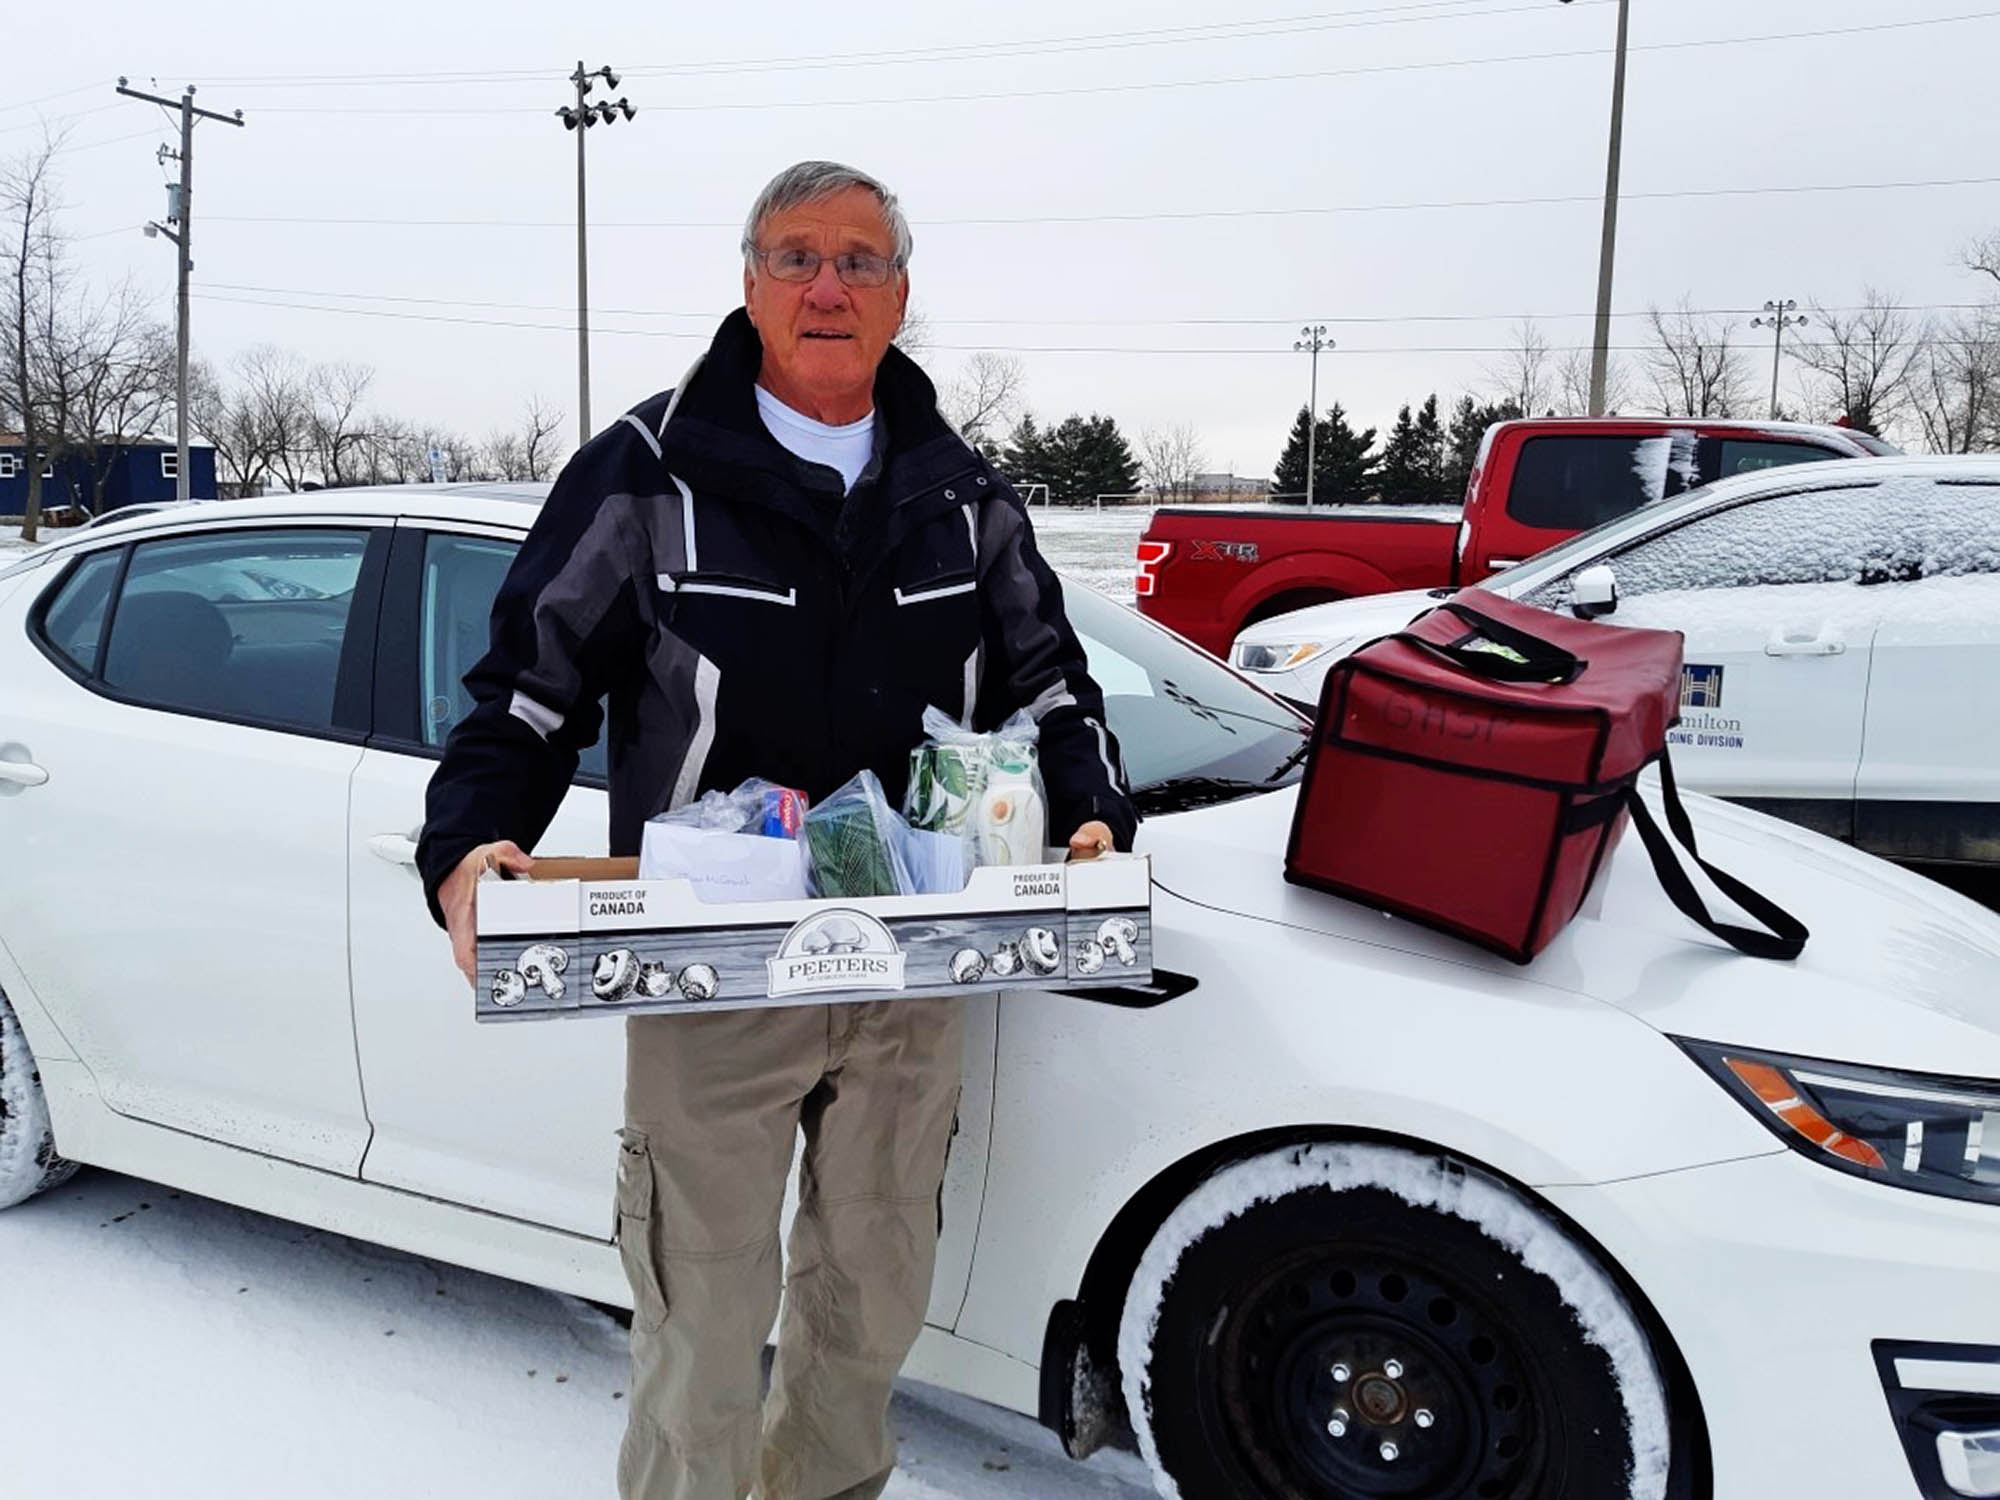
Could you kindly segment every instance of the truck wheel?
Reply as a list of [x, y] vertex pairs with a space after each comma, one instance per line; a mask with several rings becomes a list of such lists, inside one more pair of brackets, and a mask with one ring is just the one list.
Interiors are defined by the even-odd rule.
[[1126, 1299], [1118, 1343], [1124, 1393], [1144, 1453], [1164, 1494], [1195, 1500], [1224, 1496], [1261, 1500], [1414, 1500], [1665, 1499], [1672, 1461], [1667, 1388], [1644, 1330], [1613, 1280], [1555, 1221], [1501, 1181], [1434, 1156], [1380, 1145], [1294, 1146], [1236, 1164], [1212, 1176], [1167, 1219], [1145, 1253]]
[[7, 1208], [68, 1179], [78, 1168], [57, 1155], [38, 1072], [17, 1020], [4, 994], [0, 994], [0, 1209]]

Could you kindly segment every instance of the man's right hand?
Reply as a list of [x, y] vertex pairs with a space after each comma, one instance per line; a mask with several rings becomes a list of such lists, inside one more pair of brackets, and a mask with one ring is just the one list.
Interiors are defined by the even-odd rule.
[[477, 988], [476, 915], [476, 886], [487, 868], [499, 868], [524, 876], [531, 872], [535, 861], [510, 840], [478, 845], [466, 855], [439, 888], [438, 898], [451, 944], [454, 961], [470, 983]]

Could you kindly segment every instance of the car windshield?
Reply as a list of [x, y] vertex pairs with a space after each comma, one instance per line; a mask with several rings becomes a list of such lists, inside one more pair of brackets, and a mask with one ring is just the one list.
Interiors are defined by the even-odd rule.
[[1063, 590], [1068, 616], [1085, 649], [1090, 672], [1104, 692], [1108, 724], [1118, 738], [1135, 801], [1143, 814], [1156, 814], [1219, 802], [1286, 785], [1298, 779], [1309, 727], [1306, 720], [1205, 653], [1125, 607], [1073, 581]]

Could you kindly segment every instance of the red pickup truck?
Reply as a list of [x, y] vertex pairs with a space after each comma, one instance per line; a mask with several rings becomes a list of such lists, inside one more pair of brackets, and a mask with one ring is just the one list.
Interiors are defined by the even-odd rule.
[[1897, 453], [1892, 445], [1854, 430], [1835, 426], [1650, 418], [1550, 418], [1498, 422], [1483, 436], [1461, 508], [1431, 507], [1250, 505], [1233, 507], [1171, 506], [1157, 509], [1138, 545], [1135, 593], [1140, 611], [1219, 656], [1226, 654], [1237, 632], [1256, 620], [1328, 600], [1406, 589], [1465, 586], [1637, 507], [1729, 475], [1790, 463]]

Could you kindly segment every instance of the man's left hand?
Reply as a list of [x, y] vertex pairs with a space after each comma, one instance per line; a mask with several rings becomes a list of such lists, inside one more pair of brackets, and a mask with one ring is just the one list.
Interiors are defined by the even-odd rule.
[[1091, 820], [1082, 825], [1069, 839], [1068, 856], [1069, 860], [1082, 860], [1091, 859], [1114, 848], [1113, 831], [1101, 820]]

